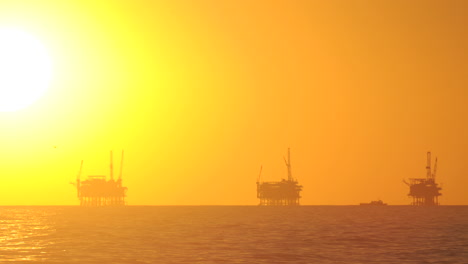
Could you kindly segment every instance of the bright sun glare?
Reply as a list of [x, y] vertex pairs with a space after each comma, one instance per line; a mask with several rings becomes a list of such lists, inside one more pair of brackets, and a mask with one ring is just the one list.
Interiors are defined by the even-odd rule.
[[48, 87], [51, 79], [52, 71], [51, 61], [44, 46], [33, 36], [21, 31], [13, 29], [0, 28], [0, 111], [15, 111], [28, 106], [37, 100], [44, 94]]

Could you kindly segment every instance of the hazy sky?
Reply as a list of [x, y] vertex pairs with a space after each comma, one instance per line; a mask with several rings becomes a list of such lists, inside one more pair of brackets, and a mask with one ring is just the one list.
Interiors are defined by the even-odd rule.
[[0, 0], [0, 26], [14, 27], [30, 33], [40, 40], [49, 51], [54, 67], [52, 86], [41, 99], [29, 107], [16, 112], [0, 113], [0, 205], [78, 204], [75, 189], [69, 182], [74, 181], [82, 158], [84, 162], [84, 175], [108, 174], [109, 150], [115, 150], [115, 163], [120, 162], [119, 151], [125, 149], [123, 181], [128, 188], [128, 205], [186, 205], [257, 204], [255, 181], [263, 164], [263, 180], [279, 180], [287, 175], [283, 157], [291, 147], [292, 174], [303, 186], [301, 204], [356, 204], [380, 198], [390, 204], [409, 204], [408, 188], [401, 180], [425, 176], [426, 152], [431, 151], [438, 159], [437, 181], [443, 183], [441, 204], [468, 204], [467, 186], [468, 138], [468, 1], [271, 1], [17, 1]]

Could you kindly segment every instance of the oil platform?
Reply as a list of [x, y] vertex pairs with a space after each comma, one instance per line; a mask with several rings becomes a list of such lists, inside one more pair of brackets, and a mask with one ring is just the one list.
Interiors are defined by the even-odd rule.
[[410, 191], [408, 195], [413, 198], [412, 205], [421, 206], [430, 206], [439, 205], [438, 196], [442, 195], [440, 192], [441, 188], [435, 181], [437, 169], [437, 157], [435, 160], [433, 172], [431, 169], [431, 152], [427, 152], [426, 178], [410, 178], [409, 183], [405, 181], [403, 182], [410, 187]]
[[257, 197], [261, 200], [259, 205], [278, 206], [290, 206], [299, 205], [299, 201], [301, 197], [300, 193], [302, 190], [302, 186], [297, 183], [299, 182], [292, 177], [291, 169], [290, 154], [290, 150], [288, 147], [288, 159], [284, 158], [286, 165], [287, 169], [288, 179], [283, 179], [277, 182], [264, 182], [260, 181], [262, 166], [256, 183], [257, 185]]
[[94, 175], [88, 176], [86, 180], [82, 181], [80, 179], [83, 165], [83, 161], [81, 161], [80, 169], [76, 181], [77, 195], [80, 201], [81, 206], [97, 207], [102, 206], [121, 206], [125, 205], [125, 200], [127, 188], [122, 186], [122, 180], [123, 158], [124, 152], [122, 151], [119, 176], [117, 180], [114, 180], [113, 171], [113, 156], [111, 150], [110, 155], [110, 179], [106, 180], [106, 175]]

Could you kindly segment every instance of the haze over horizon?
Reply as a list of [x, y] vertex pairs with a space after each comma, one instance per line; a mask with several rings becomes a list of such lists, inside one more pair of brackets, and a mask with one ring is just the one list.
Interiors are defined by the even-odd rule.
[[72, 185], [80, 166], [80, 160], [84, 160], [83, 175], [109, 175], [109, 150], [115, 151], [114, 163], [118, 164], [120, 150], [125, 149], [123, 184], [128, 187], [128, 205], [258, 205], [255, 182], [261, 166], [263, 180], [279, 180], [287, 176], [283, 158], [291, 147], [292, 174], [303, 187], [301, 205], [349, 205], [381, 199], [390, 205], [402, 205], [411, 203], [403, 178], [425, 178], [426, 152], [431, 150], [433, 158], [438, 157], [437, 182], [442, 183], [441, 205], [467, 205], [468, 117], [468, 65], [467, 2], [461, 1], [252, 1], [51, 1], [1, 1], [0, 6], [0, 27], [18, 28], [36, 37], [49, 52], [54, 69], [50, 87], [42, 97], [28, 107], [14, 112], [0, 112], [0, 205], [78, 205], [77, 193]]

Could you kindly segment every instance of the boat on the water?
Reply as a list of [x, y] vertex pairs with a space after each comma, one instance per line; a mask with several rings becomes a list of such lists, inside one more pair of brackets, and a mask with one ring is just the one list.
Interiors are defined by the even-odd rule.
[[383, 202], [382, 200], [378, 200], [376, 201], [372, 201], [369, 203], [360, 203], [360, 205], [376, 206], [383, 206], [388, 204], [384, 203]]

